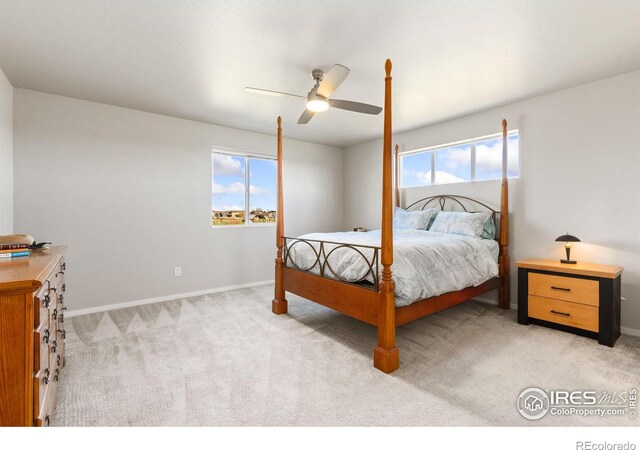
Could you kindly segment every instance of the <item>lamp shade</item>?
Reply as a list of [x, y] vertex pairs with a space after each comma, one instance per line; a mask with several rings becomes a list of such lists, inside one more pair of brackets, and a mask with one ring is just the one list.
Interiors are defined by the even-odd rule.
[[565, 234], [558, 237], [555, 241], [560, 242], [580, 242], [580, 239], [575, 236], [569, 234]]

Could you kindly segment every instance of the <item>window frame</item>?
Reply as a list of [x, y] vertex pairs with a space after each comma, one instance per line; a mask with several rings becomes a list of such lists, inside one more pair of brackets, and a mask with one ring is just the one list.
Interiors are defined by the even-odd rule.
[[[214, 147], [211, 151], [211, 177], [210, 181], [213, 188], [215, 172], [214, 174], [213, 159], [214, 155], [218, 154], [236, 157], [244, 158], [245, 162], [244, 185], [245, 192], [244, 197], [244, 211], [245, 219], [243, 224], [222, 226], [213, 224], [210, 217], [211, 229], [240, 229], [256, 227], [275, 227], [277, 221], [272, 222], [258, 223], [251, 222], [250, 217], [250, 159], [257, 159], [274, 161], [278, 161], [277, 156], [236, 150], [219, 147]], [[276, 177], [275, 187], [277, 191], [277, 174]], [[212, 206], [210, 201], [210, 210], [213, 211]], [[274, 212], [275, 210], [277, 216], [277, 203]], [[210, 198], [213, 199], [213, 191]]]
[[[398, 184], [399, 188], [403, 189], [408, 188], [422, 188], [436, 186], [441, 186], [451, 184], [461, 184], [473, 182], [482, 182], [499, 180], [502, 178], [476, 180], [476, 144], [483, 141], [494, 139], [502, 137], [502, 133], [494, 133], [496, 134], [487, 135], [444, 144], [400, 152], [398, 156], [398, 173], [400, 177]], [[452, 147], [462, 146], [466, 144], [470, 146], [470, 162], [471, 166], [470, 175], [470, 180], [452, 183], [435, 183], [436, 176], [435, 157], [436, 151]], [[431, 165], [430, 169], [431, 175], [431, 184], [404, 186], [403, 181], [404, 157], [422, 153], [430, 153], [430, 157]], [[518, 145], [520, 140], [519, 129], [509, 130], [507, 134], [507, 139], [514, 136], [518, 136]], [[518, 176], [508, 176], [509, 179], [519, 178], [520, 174], [519, 156], [518, 159]], [[518, 157], [519, 155], [519, 145], [518, 147]]]

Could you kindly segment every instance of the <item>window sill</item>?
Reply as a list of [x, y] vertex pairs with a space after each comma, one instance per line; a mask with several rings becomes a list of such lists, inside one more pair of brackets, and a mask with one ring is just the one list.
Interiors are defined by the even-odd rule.
[[256, 224], [234, 225], [230, 225], [222, 226], [220, 225], [216, 226], [212, 225], [211, 228], [214, 229], [236, 229], [259, 228], [275, 228], [276, 224], [277, 223], [265, 223], [263, 224]]

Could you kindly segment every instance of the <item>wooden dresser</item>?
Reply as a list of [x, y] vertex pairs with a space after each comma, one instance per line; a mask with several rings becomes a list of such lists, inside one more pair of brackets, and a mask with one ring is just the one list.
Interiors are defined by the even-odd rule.
[[532, 323], [570, 332], [595, 339], [601, 344], [613, 347], [620, 334], [621, 284], [622, 267], [587, 263], [565, 264], [552, 260], [529, 259], [515, 263], [518, 268], [518, 323], [526, 325]]
[[0, 426], [47, 426], [51, 424], [55, 404], [58, 381], [64, 364], [64, 318], [65, 274], [66, 266], [63, 255], [66, 247], [56, 246], [47, 250], [33, 252], [30, 256], [0, 261]]

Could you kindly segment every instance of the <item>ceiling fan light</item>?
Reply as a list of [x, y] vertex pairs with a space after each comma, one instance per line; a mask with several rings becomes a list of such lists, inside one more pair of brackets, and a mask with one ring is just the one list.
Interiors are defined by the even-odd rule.
[[306, 108], [311, 111], [314, 112], [321, 112], [325, 111], [329, 108], [329, 104], [326, 100], [314, 99], [313, 100], [309, 100], [306, 104]]

